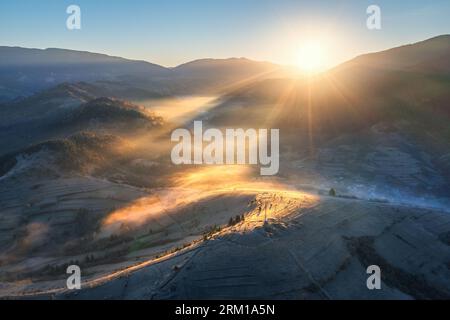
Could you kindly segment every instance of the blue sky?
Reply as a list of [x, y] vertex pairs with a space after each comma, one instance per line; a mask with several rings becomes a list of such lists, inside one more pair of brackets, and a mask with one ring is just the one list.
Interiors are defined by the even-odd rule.
[[[134, 59], [141, 59], [167, 66], [172, 66], [195, 59], [209, 57], [216, 58], [241, 57], [287, 64], [294, 63], [297, 49], [302, 43], [311, 39], [318, 39], [325, 44], [328, 55], [327, 63], [331, 66], [362, 53], [380, 50], [429, 38], [437, 35], [450, 33], [450, 0], [421, 1], [351, 0], [308, 1], [294, 0], [169, 0], [161, 1], [121, 0], [1, 0], [0, 5], [0, 45], [17, 46], [40, 48], [55, 47], [99, 52]], [[370, 32], [366, 27], [366, 8], [371, 4], [378, 4], [382, 10], [382, 30]], [[82, 30], [67, 31], [65, 22], [67, 18], [66, 9], [71, 4], [80, 5], [82, 14]]]

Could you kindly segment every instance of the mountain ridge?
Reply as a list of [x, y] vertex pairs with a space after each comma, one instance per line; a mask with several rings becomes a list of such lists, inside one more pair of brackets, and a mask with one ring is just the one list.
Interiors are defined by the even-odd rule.
[[[218, 59], [200, 59], [188, 62], [173, 68], [166, 67], [143, 60], [134, 60], [93, 52], [54, 48], [41, 49], [17, 47], [0, 46], [0, 103], [11, 101], [22, 96], [28, 96], [40, 91], [65, 82], [84, 82], [95, 83], [101, 81], [108, 91], [116, 91], [118, 87], [128, 87], [127, 91], [134, 91], [140, 94], [140, 98], [152, 98], [164, 96], [181, 95], [199, 93], [204, 94], [235, 82], [278, 69], [279, 65], [240, 58]], [[121, 93], [124, 97], [128, 98], [126, 93]]]
[[360, 66], [407, 71], [426, 72], [450, 72], [450, 34], [441, 35], [420, 41], [395, 47], [389, 49], [360, 55], [350, 60], [339, 65], [333, 69], [343, 68], [356, 65]]

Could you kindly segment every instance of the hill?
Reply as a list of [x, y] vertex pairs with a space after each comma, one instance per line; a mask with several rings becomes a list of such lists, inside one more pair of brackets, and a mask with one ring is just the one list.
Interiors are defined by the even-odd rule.
[[144, 61], [137, 61], [95, 53], [53, 48], [41, 50], [16, 47], [0, 47], [0, 102], [10, 101], [64, 83], [87, 82], [95, 85], [100, 90], [107, 91], [109, 96], [113, 93], [117, 98], [136, 99], [142, 99], [181, 94], [193, 94], [203, 92], [217, 91], [231, 83], [241, 81], [275, 71], [279, 66], [264, 62], [258, 62], [245, 59], [204, 59], [186, 63], [174, 68], [168, 68]]

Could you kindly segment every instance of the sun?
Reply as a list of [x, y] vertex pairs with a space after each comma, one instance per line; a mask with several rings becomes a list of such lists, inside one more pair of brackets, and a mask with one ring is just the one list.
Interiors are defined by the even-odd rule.
[[307, 42], [302, 44], [298, 50], [296, 65], [303, 72], [312, 73], [316, 73], [325, 70], [325, 50], [320, 42]]

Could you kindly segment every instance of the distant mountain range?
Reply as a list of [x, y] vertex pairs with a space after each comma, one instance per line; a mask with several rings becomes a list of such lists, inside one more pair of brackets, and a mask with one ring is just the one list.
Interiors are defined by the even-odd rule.
[[[0, 46], [0, 102], [10, 101], [65, 82], [72, 83], [81, 81], [94, 83], [104, 91], [115, 92], [119, 98], [141, 97], [142, 99], [183, 94], [216, 93], [225, 91], [237, 83], [249, 83], [254, 80], [286, 77], [288, 73], [286, 68], [272, 63], [254, 61], [244, 58], [216, 59], [201, 59], [186, 63], [173, 68], [168, 68], [149, 62], [132, 60], [95, 53], [54, 48], [44, 49], [34, 49]], [[429, 74], [444, 75], [450, 71], [450, 35], [443, 35], [425, 41], [380, 52], [362, 55], [337, 67], [338, 70], [361, 67], [367, 69], [380, 69], [400, 71], [413, 71]]]
[[[450, 130], [447, 134], [450, 115], [450, 36], [445, 35], [414, 44], [376, 53], [360, 56], [325, 73], [308, 79], [266, 79], [254, 82], [227, 93], [224, 105], [221, 111], [217, 110], [213, 118], [217, 125], [239, 121], [238, 111], [233, 115], [233, 109], [228, 106], [236, 101], [246, 101], [248, 105], [255, 105], [256, 110], [269, 103], [274, 105], [283, 104], [278, 110], [264, 110], [268, 114], [272, 114], [273, 125], [296, 130], [313, 130], [316, 135], [334, 135], [366, 127], [383, 120], [413, 120], [429, 124], [428, 130], [440, 130], [450, 138]], [[255, 115], [246, 119], [246, 121], [258, 121], [259, 117]], [[310, 120], [314, 122], [311, 127], [306, 123]], [[249, 106], [245, 112], [253, 112]], [[257, 127], [258, 123], [248, 124]], [[313, 119], [308, 118], [311, 111]]]
[[105, 89], [114, 91], [116, 87], [125, 88], [143, 98], [148, 98], [178, 94], [188, 94], [221, 90], [222, 87], [240, 81], [272, 73], [281, 70], [280, 66], [265, 62], [257, 62], [242, 58], [220, 59], [205, 59], [193, 61], [174, 68], [167, 68], [144, 61], [137, 61], [95, 53], [52, 48], [43, 50], [14, 47], [0, 47], [0, 101], [7, 101], [32, 94], [41, 90], [66, 82], [102, 82], [98, 85]]

